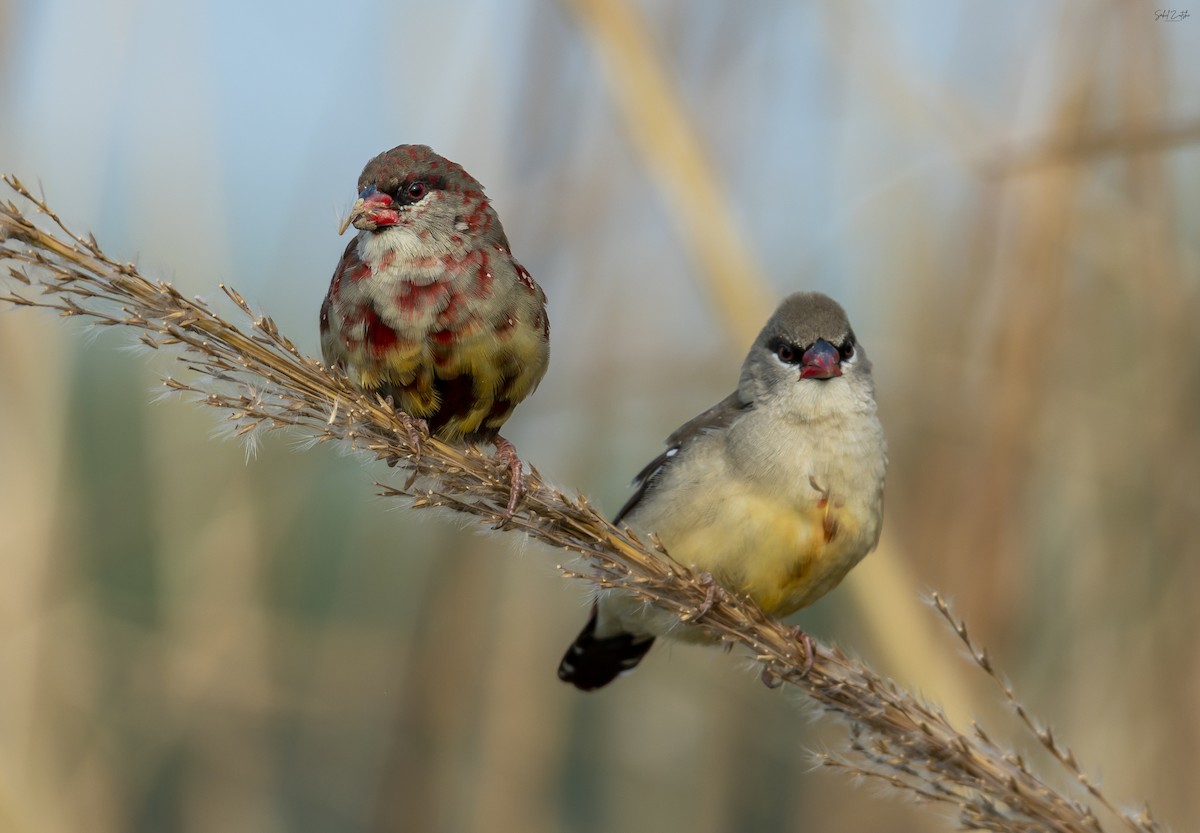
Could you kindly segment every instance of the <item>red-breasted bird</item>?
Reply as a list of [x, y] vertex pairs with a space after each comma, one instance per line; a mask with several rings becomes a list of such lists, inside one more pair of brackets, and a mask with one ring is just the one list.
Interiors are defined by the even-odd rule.
[[420, 145], [400, 145], [369, 160], [358, 180], [358, 198], [340, 231], [352, 225], [359, 230], [339, 261], [320, 312], [321, 347], [326, 364], [343, 369], [359, 386], [389, 398], [400, 411], [425, 422], [434, 435], [449, 442], [492, 443], [510, 466], [513, 482], [506, 513], [510, 518], [522, 490], [521, 463], [512, 445], [498, 433], [517, 405], [534, 391], [546, 371], [549, 355], [549, 329], [544, 292], [512, 254], [504, 229], [481, 185], [459, 165]]

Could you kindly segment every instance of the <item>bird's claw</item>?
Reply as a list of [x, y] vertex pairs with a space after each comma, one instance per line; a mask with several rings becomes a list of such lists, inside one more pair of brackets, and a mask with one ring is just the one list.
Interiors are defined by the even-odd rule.
[[692, 616], [691, 621], [698, 621], [708, 614], [717, 600], [723, 593], [723, 589], [715, 581], [711, 573], [703, 572], [697, 576], [698, 584], [705, 588], [705, 598]]
[[797, 676], [798, 678], [802, 678], [808, 675], [813, 666], [815, 658], [815, 650], [813, 641], [807, 633], [797, 626], [792, 629], [792, 637], [799, 643], [803, 650], [804, 656], [802, 666]]
[[[420, 474], [420, 464], [423, 451], [423, 437], [428, 435], [429, 428], [427, 422], [423, 419], [417, 419], [410, 417], [402, 412], [398, 412], [407, 434], [408, 439], [413, 450], [411, 456], [411, 472], [403, 488], [408, 491]], [[392, 459], [388, 464], [394, 466], [397, 462]]]
[[760, 678], [764, 685], [771, 689], [779, 688], [787, 680], [797, 681], [807, 676], [813, 667], [815, 656], [815, 649], [811, 637], [799, 627], [795, 627], [791, 629], [791, 637], [800, 644], [804, 655], [800, 669], [785, 674], [781, 674], [769, 665], [764, 665]]
[[[428, 436], [429, 430], [427, 422], [423, 419], [414, 418], [396, 407], [393, 396], [389, 394], [383, 398], [392, 414], [401, 424], [405, 431], [408, 442], [412, 450], [409, 456], [412, 461], [412, 471], [403, 488], [407, 491], [411, 487], [419, 475], [420, 461], [423, 450], [423, 437]], [[399, 464], [400, 460], [396, 457], [390, 457], [386, 462], [388, 466], [393, 468]]]
[[493, 441], [498, 457], [504, 460], [508, 465], [510, 476], [510, 488], [508, 500], [504, 511], [493, 528], [498, 530], [505, 527], [514, 517], [518, 503], [526, 491], [525, 478], [523, 471], [523, 464], [516, 452], [515, 446], [509, 441], [498, 434]]

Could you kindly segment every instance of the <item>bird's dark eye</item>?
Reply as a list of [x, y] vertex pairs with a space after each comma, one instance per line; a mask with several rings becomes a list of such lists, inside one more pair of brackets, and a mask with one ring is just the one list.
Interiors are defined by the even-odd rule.
[[427, 192], [427, 184], [421, 181], [416, 181], [407, 185], [404, 190], [407, 197], [413, 201], [417, 201], [424, 197]]
[[853, 357], [855, 353], [855, 342], [853, 336], [850, 336], [840, 345], [838, 349], [841, 361], [846, 361]]
[[793, 344], [783, 339], [776, 339], [770, 346], [772, 350], [781, 362], [788, 364], [796, 364], [802, 359], [802, 351]]

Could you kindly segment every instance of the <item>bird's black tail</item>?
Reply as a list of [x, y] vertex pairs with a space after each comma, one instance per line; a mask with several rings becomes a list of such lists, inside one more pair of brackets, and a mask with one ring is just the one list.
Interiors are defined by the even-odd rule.
[[655, 637], [622, 633], [611, 637], [597, 638], [595, 634], [598, 614], [597, 607], [593, 605], [590, 618], [561, 661], [558, 671], [559, 678], [584, 691], [591, 691], [605, 686], [618, 676], [635, 668], [652, 646]]

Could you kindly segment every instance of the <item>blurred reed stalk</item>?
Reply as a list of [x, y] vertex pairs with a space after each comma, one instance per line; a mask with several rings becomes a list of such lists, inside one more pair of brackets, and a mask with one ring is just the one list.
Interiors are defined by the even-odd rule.
[[[353, 387], [346, 378], [299, 352], [268, 317], [255, 317], [246, 301], [232, 287], [221, 287], [250, 323], [244, 330], [217, 315], [203, 301], [186, 299], [167, 283], [145, 279], [133, 265], [108, 258], [93, 237], [73, 235], [43, 200], [35, 198], [17, 179], [5, 176], [4, 183], [54, 224], [48, 231], [37, 227], [16, 202], [0, 203], [0, 259], [9, 262], [9, 279], [41, 294], [33, 297], [15, 285], [0, 298], [16, 306], [46, 308], [99, 325], [131, 327], [148, 348], [166, 348], [188, 369], [188, 380], [165, 378], [165, 388], [224, 411], [230, 433], [252, 442], [258, 431], [288, 427], [315, 443], [338, 442], [403, 468], [410, 474], [403, 486], [381, 484], [385, 495], [407, 499], [414, 508], [442, 507], [493, 524], [500, 520], [509, 489], [505, 465], [473, 448], [455, 448], [427, 435], [388, 403]], [[1098, 833], [1104, 829], [1086, 802], [1063, 795], [1034, 773], [1022, 757], [1000, 746], [976, 724], [966, 733], [954, 728], [939, 705], [921, 700], [838, 649], [815, 645], [795, 629], [767, 617], [750, 601], [732, 596], [673, 560], [659, 545], [609, 523], [582, 496], [571, 497], [544, 482], [534, 468], [522, 506], [508, 525], [529, 537], [583, 557], [586, 571], [559, 566], [563, 575], [604, 587], [618, 587], [677, 616], [684, 626], [705, 628], [719, 644], [749, 648], [769, 685], [787, 683], [806, 693], [825, 713], [849, 723], [849, 739], [844, 750], [822, 757], [824, 763], [953, 811], [966, 828], [1005, 831], [1045, 830]], [[1001, 682], [1006, 699], [1029, 730], [1086, 794], [1133, 832], [1161, 829], [1147, 809], [1137, 814], [1119, 811], [1084, 773], [1069, 750], [1036, 723]], [[976, 648], [941, 599], [934, 602], [986, 673], [996, 676], [985, 653]]]
[[[564, 5], [573, 11], [602, 62], [613, 99], [628, 134], [676, 219], [681, 236], [692, 253], [701, 287], [718, 321], [724, 324], [732, 352], [740, 352], [752, 341], [775, 306], [761, 270], [733, 214], [709, 154], [643, 18], [635, 5], [624, 0], [564, 0]], [[971, 697], [952, 664], [942, 661], [917, 600], [917, 583], [906, 560], [886, 537], [873, 554], [870, 572], [854, 572], [844, 584], [855, 604], [857, 614], [880, 653], [885, 670], [916, 680], [936, 681], [946, 710], [957, 717], [972, 714]]]

